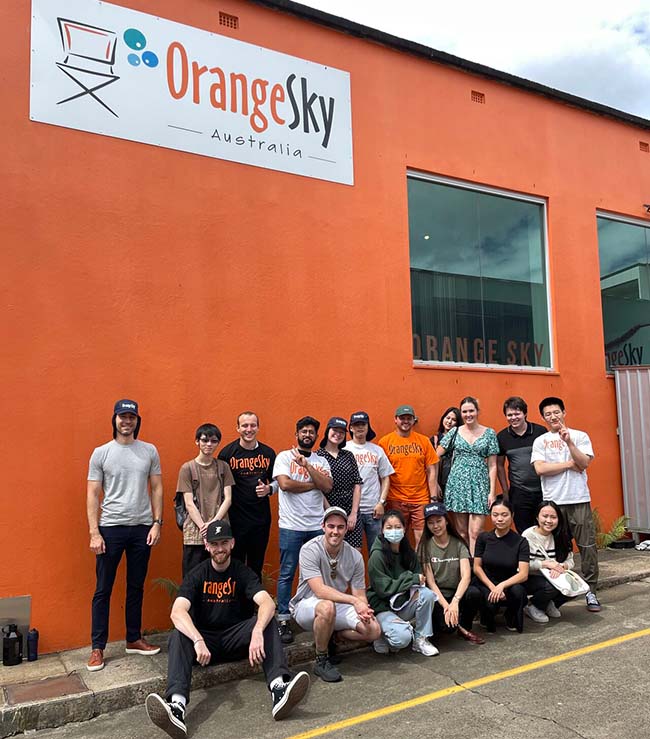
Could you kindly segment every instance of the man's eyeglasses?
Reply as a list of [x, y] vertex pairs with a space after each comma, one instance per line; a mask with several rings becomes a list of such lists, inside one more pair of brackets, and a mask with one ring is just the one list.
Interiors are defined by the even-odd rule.
[[543, 415], [544, 418], [549, 418], [562, 416], [563, 411], [551, 411], [549, 412], [545, 412]]
[[330, 559], [329, 561], [330, 573], [332, 579], [336, 579], [337, 573], [338, 560], [334, 560]]
[[205, 438], [201, 438], [200, 437], [199, 442], [203, 444], [210, 444], [215, 445], [219, 444], [220, 440], [221, 439], [215, 438], [209, 438], [211, 439]]

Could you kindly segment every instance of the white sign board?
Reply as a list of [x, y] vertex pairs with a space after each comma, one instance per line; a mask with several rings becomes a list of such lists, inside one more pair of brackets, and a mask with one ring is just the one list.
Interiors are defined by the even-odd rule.
[[96, 0], [33, 0], [32, 11], [30, 116], [32, 120], [345, 184], [353, 185], [353, 167], [349, 73], [174, 22]]

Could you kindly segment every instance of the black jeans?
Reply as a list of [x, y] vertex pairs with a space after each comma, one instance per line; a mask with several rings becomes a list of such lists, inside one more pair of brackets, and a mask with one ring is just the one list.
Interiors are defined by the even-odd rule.
[[536, 517], [536, 513], [539, 505], [542, 501], [542, 494], [541, 489], [536, 492], [530, 492], [511, 487], [509, 493], [509, 499], [513, 509], [513, 516], [516, 530], [520, 535], [525, 529], [537, 524]]
[[126, 600], [125, 605], [126, 641], [133, 642], [141, 638], [142, 605], [144, 588], [151, 548], [147, 543], [147, 537], [150, 527], [145, 525], [121, 526], [100, 526], [99, 530], [105, 542], [105, 553], [96, 556], [96, 588], [92, 602], [92, 628], [91, 632], [92, 648], [105, 649], [108, 638], [110, 599], [117, 570], [123, 554], [126, 553]]
[[[471, 631], [474, 616], [479, 608], [481, 600], [481, 595], [478, 589], [471, 584], [467, 589], [459, 603], [459, 625], [467, 631]], [[432, 616], [433, 630], [434, 634], [449, 633], [454, 631], [456, 627], [448, 627], [445, 622], [444, 615], [444, 610], [438, 601], [435, 602]], [[449, 602], [453, 594], [450, 594], [449, 597], [445, 596]]]
[[270, 521], [265, 525], [255, 528], [244, 529], [239, 527], [237, 523], [231, 518], [231, 522], [235, 543], [232, 553], [232, 557], [238, 559], [245, 564], [256, 573], [261, 582], [262, 579], [262, 572], [270, 531]]
[[524, 585], [518, 583], [507, 588], [504, 592], [507, 600], [494, 603], [488, 601], [490, 590], [482, 583], [477, 583], [476, 586], [480, 593], [481, 598], [480, 607], [481, 621], [489, 632], [495, 632], [495, 616], [505, 604], [505, 619], [508, 626], [515, 628], [520, 634], [523, 630], [524, 615], [523, 610], [527, 602], [527, 593]]
[[[210, 664], [235, 661], [248, 658], [249, 648], [252, 632], [257, 620], [257, 615], [221, 631], [199, 630], [212, 657]], [[193, 641], [175, 629], [171, 634], [168, 645], [168, 677], [166, 695], [168, 701], [175, 694], [183, 695], [189, 703], [192, 667], [195, 662], [195, 651]], [[277, 620], [273, 618], [263, 631], [265, 657], [262, 664], [268, 686], [277, 676], [288, 680], [290, 676], [283, 647], [280, 639]]]
[[527, 593], [532, 596], [531, 603], [545, 613], [548, 604], [552, 601], [558, 608], [570, 599], [565, 596], [550, 583], [543, 575], [535, 574], [531, 574], [525, 584]]

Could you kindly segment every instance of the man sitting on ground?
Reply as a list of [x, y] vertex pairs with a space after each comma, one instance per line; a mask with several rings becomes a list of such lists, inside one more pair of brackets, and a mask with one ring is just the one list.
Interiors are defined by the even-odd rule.
[[[182, 739], [186, 736], [185, 711], [189, 698], [193, 661], [202, 666], [248, 658], [251, 665], [261, 664], [272, 696], [272, 715], [275, 720], [284, 719], [306, 694], [310, 683], [309, 675], [304, 671], [291, 678], [275, 618], [275, 605], [271, 597], [262, 587], [255, 573], [239, 561], [231, 559], [234, 541], [229, 523], [223, 519], [209, 523], [206, 535], [206, 546], [211, 558], [192, 569], [184, 579], [172, 608], [171, 617], [175, 627], [169, 641], [168, 668], [168, 683], [165, 701], [157, 694], [148, 694], [145, 705], [151, 721], [174, 739]], [[255, 604], [258, 608], [257, 615], [253, 613]]]
[[343, 539], [347, 529], [348, 516], [343, 508], [332, 506], [324, 511], [322, 527], [324, 534], [310, 540], [301, 547], [299, 559], [300, 575], [297, 592], [290, 602], [291, 614], [300, 627], [314, 633], [316, 656], [314, 674], [329, 682], [337, 682], [343, 680], [341, 674], [331, 661], [334, 631], [347, 640], [372, 642], [381, 636], [381, 629], [366, 598], [364, 565], [362, 555]]

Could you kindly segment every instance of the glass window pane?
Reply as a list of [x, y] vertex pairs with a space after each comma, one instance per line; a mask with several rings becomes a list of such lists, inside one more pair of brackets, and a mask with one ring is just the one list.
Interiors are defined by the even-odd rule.
[[408, 180], [408, 189], [414, 358], [418, 360], [550, 367], [550, 360], [543, 230], [544, 209], [542, 205], [410, 176]]
[[605, 343], [606, 366], [609, 371], [615, 366], [650, 364], [650, 228], [599, 216], [597, 220], [599, 245], [602, 307]]

